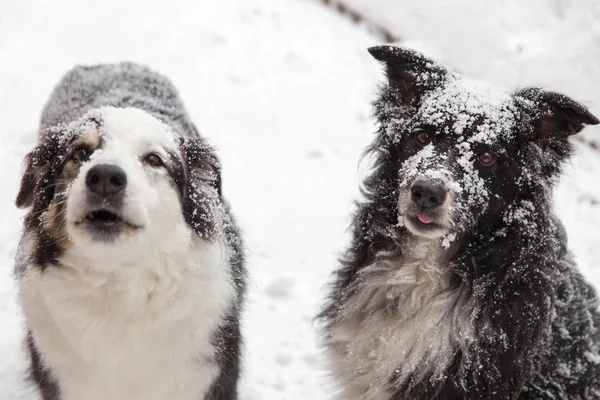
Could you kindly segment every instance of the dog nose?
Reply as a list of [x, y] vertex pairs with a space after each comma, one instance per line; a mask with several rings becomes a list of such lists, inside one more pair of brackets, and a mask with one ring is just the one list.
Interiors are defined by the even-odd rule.
[[106, 197], [117, 194], [125, 188], [127, 182], [127, 178], [124, 170], [118, 166], [106, 164], [101, 164], [93, 167], [89, 170], [86, 176], [86, 184], [90, 191], [101, 196]]
[[447, 194], [447, 190], [443, 185], [427, 181], [416, 181], [411, 188], [412, 199], [414, 203], [423, 209], [432, 209], [441, 205], [444, 201]]

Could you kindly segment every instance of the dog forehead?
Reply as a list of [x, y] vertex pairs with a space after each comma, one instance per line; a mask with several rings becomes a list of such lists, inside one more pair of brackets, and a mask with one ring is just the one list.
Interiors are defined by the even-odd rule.
[[418, 115], [418, 119], [426, 124], [441, 128], [444, 134], [455, 136], [458, 142], [465, 140], [471, 143], [479, 143], [491, 145], [503, 138], [508, 139], [513, 133], [517, 117], [517, 109], [514, 99], [510, 93], [500, 88], [474, 81], [458, 76], [451, 76], [445, 84], [427, 93], [424, 97]]
[[178, 152], [178, 147], [175, 133], [170, 126], [164, 123], [148, 113], [142, 110], [134, 108], [121, 108], [105, 107], [98, 111], [101, 119], [100, 136], [103, 141], [119, 147], [127, 147], [132, 149], [149, 150], [160, 147], [170, 152]]

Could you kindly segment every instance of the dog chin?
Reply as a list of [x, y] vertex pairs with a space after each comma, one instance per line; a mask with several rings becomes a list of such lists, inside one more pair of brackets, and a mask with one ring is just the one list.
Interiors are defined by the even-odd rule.
[[429, 224], [425, 224], [419, 221], [417, 217], [403, 216], [404, 225], [409, 232], [416, 236], [428, 239], [434, 239], [442, 237], [449, 233], [449, 229], [435, 222]]

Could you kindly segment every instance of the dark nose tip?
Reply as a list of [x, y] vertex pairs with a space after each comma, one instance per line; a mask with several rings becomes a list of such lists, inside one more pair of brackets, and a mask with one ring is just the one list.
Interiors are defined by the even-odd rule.
[[101, 196], [106, 197], [117, 194], [125, 188], [127, 182], [127, 178], [124, 170], [117, 166], [106, 164], [101, 164], [93, 167], [89, 170], [86, 176], [86, 184], [90, 191]]
[[441, 205], [445, 200], [447, 193], [446, 188], [440, 184], [428, 181], [416, 181], [411, 188], [412, 198], [413, 202], [421, 208], [424, 209], [432, 209]]

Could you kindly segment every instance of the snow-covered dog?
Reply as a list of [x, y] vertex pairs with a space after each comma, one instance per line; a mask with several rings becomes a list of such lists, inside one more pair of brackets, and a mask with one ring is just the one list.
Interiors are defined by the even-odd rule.
[[370, 48], [370, 53], [385, 64], [388, 80], [373, 108], [380, 128], [368, 151], [375, 164], [364, 184], [364, 197], [353, 220], [354, 238], [335, 276], [328, 302], [320, 317], [331, 372], [339, 385], [341, 399], [370, 400], [494, 399], [600, 399], [600, 316], [596, 294], [580, 275], [568, 251], [566, 233], [552, 210], [552, 192], [563, 165], [573, 150], [568, 138], [586, 125], [600, 122], [584, 106], [561, 94], [534, 88], [509, 93], [469, 81], [442, 65], [413, 51], [390, 46]]
[[215, 151], [201, 138], [189, 119], [174, 87], [163, 77], [143, 67], [128, 63], [74, 68], [58, 84], [44, 110], [37, 147], [26, 158], [26, 168], [16, 203], [19, 208], [31, 207], [24, 221], [23, 234], [17, 257], [16, 273], [19, 283], [19, 296], [26, 322], [32, 379], [44, 400], [236, 400], [240, 352], [239, 316], [244, 289], [243, 253], [238, 231], [221, 196], [220, 167]]

